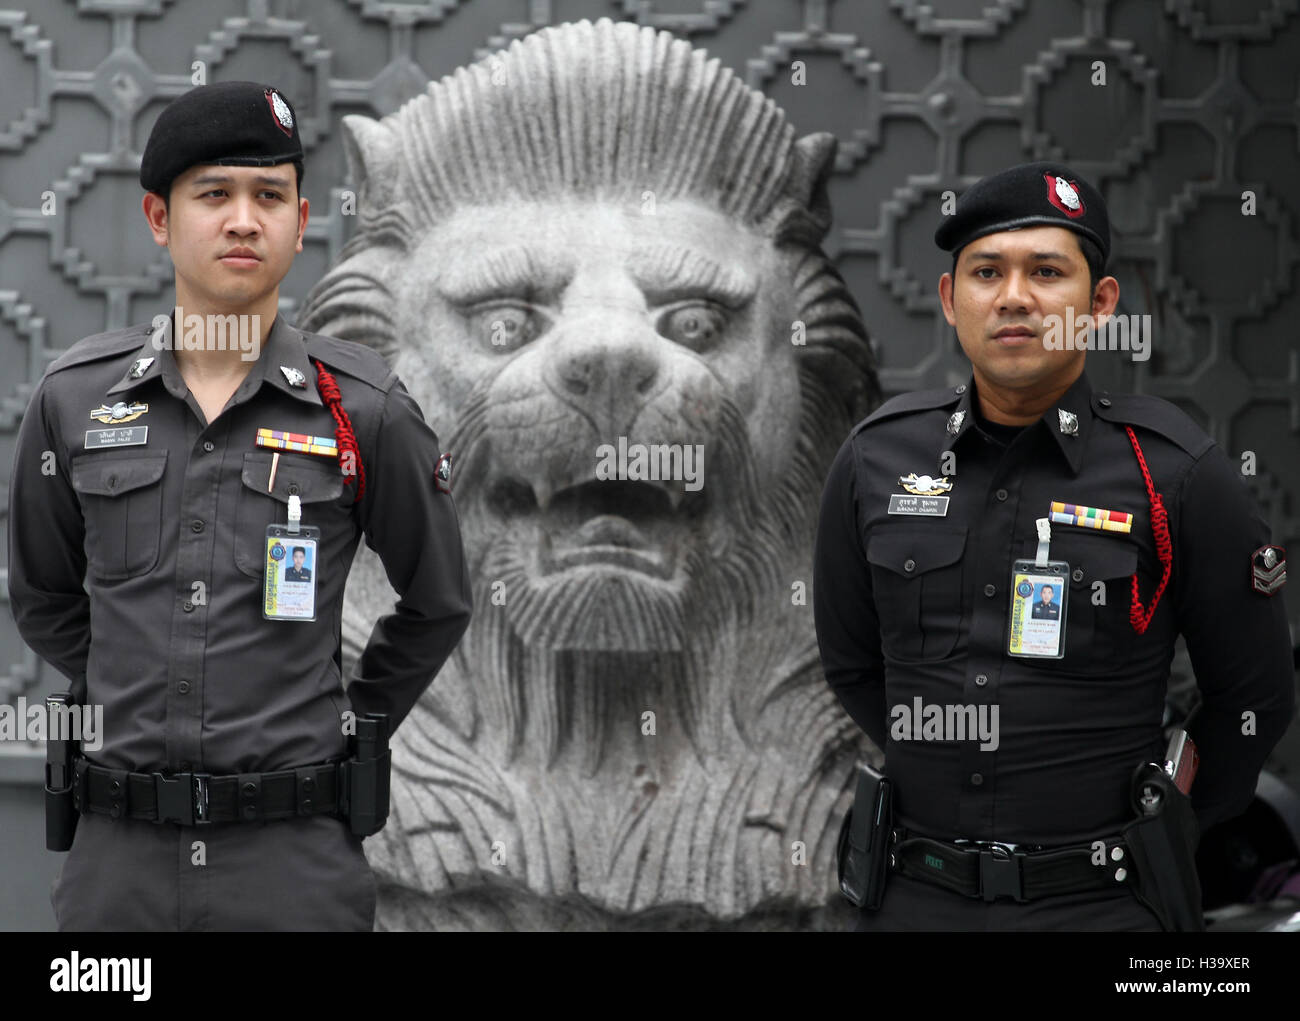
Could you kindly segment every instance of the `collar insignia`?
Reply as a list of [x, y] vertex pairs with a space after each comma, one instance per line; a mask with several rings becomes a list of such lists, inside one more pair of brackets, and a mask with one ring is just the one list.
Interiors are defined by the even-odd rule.
[[435, 483], [438, 489], [447, 493], [451, 493], [451, 479], [453, 455], [449, 453], [442, 453], [435, 466], [434, 473]]
[[306, 388], [306, 380], [304, 374], [297, 369], [292, 367], [281, 365], [280, 370], [284, 375], [290, 386], [297, 388]]

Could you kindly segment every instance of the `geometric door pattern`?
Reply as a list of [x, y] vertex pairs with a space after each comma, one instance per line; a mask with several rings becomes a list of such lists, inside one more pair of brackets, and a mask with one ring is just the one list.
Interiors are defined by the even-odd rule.
[[[292, 319], [311, 284], [334, 261], [352, 231], [339, 120], [350, 113], [381, 117], [458, 67], [548, 24], [605, 16], [665, 28], [707, 50], [784, 108], [799, 134], [827, 129], [841, 141], [831, 192], [835, 225], [825, 245], [864, 312], [886, 394], [961, 381], [968, 371], [936, 301], [935, 282], [948, 263], [930, 241], [945, 196], [1008, 164], [1041, 157], [1066, 160], [1103, 191], [1116, 236], [1111, 271], [1121, 280], [1121, 312], [1152, 315], [1154, 337], [1148, 360], [1121, 352], [1091, 352], [1087, 365], [1096, 385], [1159, 395], [1179, 405], [1256, 474], [1243, 480], [1257, 492], [1277, 542], [1300, 549], [1300, 0], [555, 0], [204, 0], [34, 0], [0, 7], [0, 477], [7, 488], [13, 437], [33, 384], [50, 360], [80, 337], [150, 319], [169, 298], [171, 263], [143, 229], [137, 178], [140, 153], [161, 107], [197, 80], [264, 79], [286, 92], [298, 110], [312, 214], [303, 251], [281, 289], [282, 311]], [[0, 703], [50, 687], [4, 614], [0, 613]], [[1300, 595], [1288, 600], [1297, 627]]]

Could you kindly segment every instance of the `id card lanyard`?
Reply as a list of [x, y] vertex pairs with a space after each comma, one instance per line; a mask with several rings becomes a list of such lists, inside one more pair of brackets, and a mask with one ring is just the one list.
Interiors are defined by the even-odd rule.
[[265, 620], [314, 621], [319, 562], [317, 555], [320, 535], [319, 528], [301, 525], [301, 501], [299, 496], [290, 494], [286, 524], [269, 524], [265, 531], [263, 613]]
[[1007, 651], [1009, 655], [1027, 658], [1064, 658], [1067, 601], [1069, 593], [1070, 565], [1065, 561], [1049, 559], [1050, 521], [1045, 517], [1036, 520], [1038, 539], [1036, 555], [1033, 559], [1018, 559], [1013, 562]]

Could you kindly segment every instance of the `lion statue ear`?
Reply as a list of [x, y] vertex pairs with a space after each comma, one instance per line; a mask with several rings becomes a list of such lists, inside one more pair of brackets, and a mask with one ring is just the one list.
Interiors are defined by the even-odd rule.
[[784, 184], [784, 197], [788, 212], [779, 234], [781, 240], [798, 240], [814, 246], [821, 241], [831, 224], [831, 212], [827, 185], [835, 160], [838, 144], [836, 137], [829, 132], [815, 132], [798, 139], [792, 148], [790, 165]]
[[342, 118], [342, 130], [348, 173], [365, 208], [381, 209], [392, 203], [400, 171], [400, 155], [397, 142], [390, 129], [380, 122], [365, 116], [353, 114]]

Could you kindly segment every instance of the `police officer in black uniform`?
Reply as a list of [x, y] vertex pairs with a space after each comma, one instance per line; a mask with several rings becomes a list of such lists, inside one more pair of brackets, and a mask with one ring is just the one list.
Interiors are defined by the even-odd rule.
[[[294, 108], [278, 90], [247, 81], [197, 87], [166, 107], [152, 131], [139, 172], [149, 227], [176, 267], [176, 307], [151, 323], [82, 339], [48, 366], [20, 426], [10, 492], [8, 587], [16, 624], [30, 647], [70, 679], [76, 702], [103, 706], [103, 747], [75, 764], [76, 835], [52, 894], [56, 918], [62, 930], [372, 929], [377, 889], [354, 824], [357, 805], [342, 766], [365, 713], [385, 714], [390, 731], [399, 725], [459, 641], [471, 616], [471, 590], [450, 486], [434, 481], [450, 467], [415, 400], [380, 357], [362, 345], [298, 331], [277, 314], [280, 283], [301, 247], [309, 203], [300, 197], [302, 152]], [[345, 580], [361, 536], [380, 556], [399, 599], [395, 613], [381, 618], [343, 689], [340, 622]], [[312, 570], [292, 587], [278, 584], [286, 547], [313, 545]]]
[[[1163, 760], [1162, 708], [1176, 635], [1184, 635], [1203, 703], [1189, 729], [1202, 757], [1190, 798], [1200, 830], [1245, 810], [1266, 757], [1293, 718], [1294, 682], [1283, 594], [1285, 562], [1232, 460], [1177, 408], [1154, 397], [1095, 392], [1083, 367], [1088, 343], [1068, 343], [1061, 326], [1114, 313], [1119, 283], [1103, 273], [1111, 242], [1106, 208], [1095, 189], [1064, 165], [1036, 162], [1011, 168], [971, 186], [934, 238], [955, 260], [938, 284], [944, 312], [973, 368], [968, 383], [892, 398], [855, 428], [832, 463], [824, 491], [815, 551], [815, 619], [825, 675], [847, 712], [885, 754], [884, 771], [894, 785], [893, 865], [880, 910], [863, 910], [858, 930], [1160, 929], [1160, 918], [1139, 895], [1120, 829], [1134, 818], [1130, 782], [1139, 763]], [[970, 708], [999, 724], [998, 741], [890, 725], [894, 706], [909, 707]], [[1024, 619], [1025, 604], [1043, 582], [1059, 585], [1058, 621]]]

